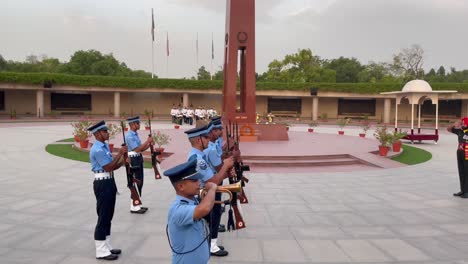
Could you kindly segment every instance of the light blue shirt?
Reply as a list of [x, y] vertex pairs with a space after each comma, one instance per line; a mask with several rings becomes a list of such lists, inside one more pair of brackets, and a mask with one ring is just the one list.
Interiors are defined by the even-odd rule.
[[220, 155], [217, 148], [218, 144], [210, 141], [207, 148], [203, 151], [206, 156], [206, 160], [209, 164], [212, 169], [213, 169], [213, 173], [216, 174], [217, 172], [215, 168], [220, 165], [222, 164], [221, 156]]
[[125, 137], [126, 143], [128, 147], [128, 151], [133, 151], [133, 150], [141, 145], [141, 141], [136, 131], [130, 130], [126, 133]]
[[215, 142], [217, 145], [217, 149], [219, 153], [220, 157], [222, 154], [222, 149], [223, 141], [223, 137], [219, 137]]
[[198, 203], [196, 201], [177, 195], [175, 200], [169, 208], [168, 217], [168, 231], [170, 240], [173, 250], [179, 253], [183, 253], [198, 248], [192, 252], [184, 254], [178, 254], [173, 252], [172, 259], [172, 264], [184, 264], [188, 263], [193, 264], [204, 264], [208, 263], [210, 255], [209, 251], [208, 240], [204, 240], [207, 236], [203, 220], [202, 219], [194, 221], [193, 217], [195, 208]]
[[206, 155], [201, 151], [195, 148], [192, 148], [188, 156], [188, 161], [194, 155], [196, 155], [197, 161], [197, 169], [198, 173], [202, 174], [203, 178], [201, 179], [202, 187], [204, 187], [206, 181], [210, 179], [214, 176], [213, 169], [212, 169], [210, 164], [208, 163], [206, 159]]
[[94, 172], [100, 171], [104, 171], [103, 166], [105, 166], [111, 163], [113, 159], [108, 144], [100, 141], [96, 140], [94, 144], [93, 144], [89, 154], [92, 170]]

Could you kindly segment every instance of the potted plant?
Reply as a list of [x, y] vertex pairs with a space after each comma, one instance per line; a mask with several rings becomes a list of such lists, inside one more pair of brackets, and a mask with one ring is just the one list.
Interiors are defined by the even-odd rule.
[[162, 153], [164, 152], [164, 150], [163, 146], [168, 144], [171, 140], [170, 136], [167, 134], [160, 131], [155, 132], [157, 133], [153, 133], [153, 138], [155, 143], [158, 147], [154, 150], [157, 151], [158, 151]]
[[322, 113], [320, 116], [321, 121], [326, 122], [328, 121], [328, 114], [326, 113]]
[[312, 132], [310, 133], [314, 132], [314, 127], [317, 127], [318, 126], [318, 122], [316, 120], [312, 120], [308, 125], [309, 125], [308, 132]]
[[75, 134], [79, 141], [81, 149], [82, 148], [88, 148], [89, 142], [90, 132], [87, 130], [92, 124], [93, 123], [87, 120], [82, 120], [78, 122], [77, 123], [75, 127], [76, 127]]
[[344, 130], [343, 130], [345, 126], [349, 123], [351, 119], [349, 118], [345, 118], [343, 119], [339, 119], [337, 120], [337, 124], [340, 128], [340, 130], [338, 132], [339, 135], [344, 135]]
[[121, 129], [120, 125], [113, 123], [109, 123], [107, 124], [109, 136], [109, 146], [111, 153], [112, 153], [114, 148], [114, 144], [110, 142], [111, 139], [114, 139], [117, 134], [122, 132]]
[[392, 134], [388, 132], [386, 126], [382, 126], [377, 128], [374, 133], [374, 137], [380, 142], [379, 149], [379, 155], [382, 156], [387, 156], [389, 149], [390, 144], [392, 136]]
[[364, 116], [364, 117], [362, 121], [360, 127], [361, 125], [362, 133], [359, 133], [359, 136], [363, 138], [365, 138], [366, 135], [368, 130], [369, 130], [371, 126], [369, 121], [368, 116]]
[[10, 109], [10, 119], [16, 119], [16, 110], [14, 109]]
[[391, 138], [392, 147], [392, 151], [395, 152], [400, 152], [401, 150], [402, 141], [400, 140], [403, 138], [407, 135], [405, 132], [402, 132], [394, 131]]
[[92, 124], [93, 123], [87, 120], [79, 120], [81, 121], [73, 122], [71, 124], [73, 128], [73, 134], [75, 142], [79, 142], [83, 141], [83, 146], [86, 144], [86, 147], [83, 147], [84, 148], [88, 147], [87, 146], [87, 143], [85, 142], [88, 138], [89, 137], [89, 133], [87, 130], [87, 128], [91, 126]]

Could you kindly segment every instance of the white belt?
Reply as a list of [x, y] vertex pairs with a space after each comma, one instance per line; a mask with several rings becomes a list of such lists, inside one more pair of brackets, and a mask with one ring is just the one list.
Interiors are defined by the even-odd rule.
[[112, 175], [108, 172], [103, 172], [101, 173], [94, 173], [95, 179], [96, 180], [101, 180], [108, 179], [112, 178]]
[[136, 157], [141, 156], [141, 153], [136, 152], [132, 151], [130, 151], [129, 153], [128, 151], [128, 156], [131, 157]]

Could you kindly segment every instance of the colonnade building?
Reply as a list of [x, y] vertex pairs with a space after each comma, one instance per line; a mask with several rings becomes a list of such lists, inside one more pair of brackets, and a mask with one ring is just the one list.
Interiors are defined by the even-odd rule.
[[[6, 73], [0, 73], [0, 115], [9, 115], [13, 110], [18, 116], [25, 115], [44, 117], [51, 115], [101, 115], [117, 117], [142, 114], [146, 111], [151, 111], [158, 116], [168, 116], [173, 105], [213, 108], [221, 114], [222, 92], [222, 82], [212, 82], [212, 89], [209, 82], [205, 82], [203, 88], [198, 87], [197, 81], [181, 81], [180, 88], [173, 84], [165, 86], [159, 83], [147, 85], [143, 87], [111, 87], [107, 85], [70, 84], [46, 81], [18, 81], [3, 77]], [[322, 87], [319, 83], [311, 87], [306, 84], [302, 87], [291, 89], [285, 84], [285, 88], [281, 90], [281, 84], [275, 84], [273, 89], [257, 83], [256, 98], [256, 110], [261, 116], [271, 112], [275, 115], [317, 120], [321, 118], [360, 118], [367, 115], [369, 119], [389, 123], [394, 122], [395, 114], [395, 99], [393, 95], [379, 94], [390, 89], [386, 86], [380, 89], [379, 84], [374, 84], [373, 92], [361, 92], [358, 84], [337, 84], [334, 88], [332, 83]], [[461, 92], [463, 84], [457, 89], [457, 84], [451, 84], [450, 88], [459, 92], [440, 95], [438, 100], [440, 120], [453, 120], [468, 115], [468, 93]], [[421, 114], [423, 121], [429, 121], [435, 119], [435, 102], [428, 100], [421, 105]], [[403, 122], [411, 119], [411, 106], [403, 102], [398, 107], [398, 119]], [[394, 85], [395, 89], [400, 91], [403, 85]], [[417, 109], [413, 115], [419, 114]]]

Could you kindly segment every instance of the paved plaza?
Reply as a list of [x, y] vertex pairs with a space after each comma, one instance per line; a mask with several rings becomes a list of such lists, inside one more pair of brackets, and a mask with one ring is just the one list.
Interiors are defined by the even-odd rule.
[[[393, 263], [468, 264], [468, 199], [454, 198], [451, 194], [459, 190], [455, 152], [458, 139], [442, 130], [439, 144], [428, 143], [416, 145], [433, 153], [433, 159], [423, 164], [398, 168], [351, 172], [277, 173], [249, 173], [250, 182], [246, 190], [250, 203], [242, 207], [247, 228], [236, 232], [220, 234], [221, 243], [229, 250], [229, 257], [211, 259], [210, 263]], [[0, 263], [73, 264], [106, 263], [95, 259], [93, 232], [96, 220], [95, 201], [89, 164], [56, 157], [45, 152], [45, 145], [71, 136], [72, 128], [68, 123], [46, 124], [39, 123], [20, 126], [0, 125], [0, 215]], [[151, 209], [144, 215], [129, 214], [129, 197], [123, 168], [116, 173], [116, 180], [121, 195], [118, 196], [112, 231], [113, 244], [124, 252], [116, 263], [134, 264], [143, 263], [170, 263], [171, 253], [165, 233], [167, 209], [175, 194], [170, 182], [166, 179], [155, 181], [151, 170], [147, 169], [142, 202]], [[336, 133], [336, 129], [321, 128], [317, 131], [324, 133]]]

